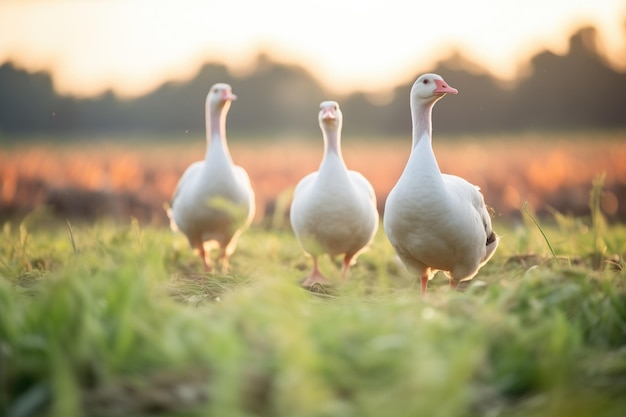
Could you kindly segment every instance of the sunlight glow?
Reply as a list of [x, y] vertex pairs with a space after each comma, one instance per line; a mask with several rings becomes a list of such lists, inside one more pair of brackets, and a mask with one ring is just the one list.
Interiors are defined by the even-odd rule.
[[514, 79], [530, 55], [547, 48], [557, 53], [567, 53], [568, 40], [573, 31], [586, 24], [598, 27], [600, 48], [609, 63], [626, 71], [626, 4], [621, 0], [528, 0], [524, 1], [448, 0], [427, 3], [398, 0], [325, 0], [294, 2], [286, 0], [267, 0], [263, 2], [244, 0], [222, 2], [193, 0], [169, 1], [119, 0], [97, 1], [8, 1], [0, 4], [0, 63], [11, 61], [29, 70], [51, 70], [56, 87], [60, 92], [82, 96], [97, 94], [110, 89], [123, 96], [134, 96], [148, 92], [167, 80], [183, 80], [194, 76], [204, 62], [223, 62], [235, 71], [246, 71], [261, 50], [277, 61], [304, 65], [325, 86], [343, 94], [356, 90], [374, 92], [391, 88], [413, 76], [418, 69], [427, 69], [456, 50], [499, 78]]

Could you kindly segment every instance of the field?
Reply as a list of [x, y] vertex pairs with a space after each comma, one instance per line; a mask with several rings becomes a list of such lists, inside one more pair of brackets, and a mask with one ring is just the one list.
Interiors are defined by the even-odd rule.
[[[75, 138], [60, 145], [29, 138], [23, 141], [14, 140], [0, 147], [0, 218], [20, 216], [43, 204], [51, 205], [61, 218], [94, 220], [105, 215], [125, 219], [132, 215], [143, 223], [166, 225], [163, 203], [169, 200], [181, 174], [190, 163], [204, 157], [205, 145], [204, 138], [161, 138], [152, 141], [121, 138], [100, 141]], [[435, 138], [434, 147], [442, 171], [461, 176], [481, 187], [487, 201], [495, 210], [496, 216], [504, 220], [519, 219], [522, 207], [526, 202], [542, 216], [552, 208], [567, 214], [588, 215], [588, 197], [592, 182], [598, 175], [605, 174], [602, 208], [609, 221], [626, 220], [626, 132], [605, 133], [589, 132], [573, 134], [526, 134], [456, 138]], [[322, 153], [321, 138], [283, 140], [257, 140], [230, 138], [232, 158], [249, 172], [257, 198], [257, 222], [273, 218], [276, 206], [287, 200], [298, 179], [318, 168]], [[349, 168], [362, 172], [373, 183], [382, 210], [386, 196], [400, 175], [409, 155], [410, 139], [370, 138], [366, 140], [348, 137], [343, 139], [343, 154]]]
[[[496, 210], [495, 229], [502, 239], [496, 255], [471, 282], [451, 292], [442, 276], [430, 282], [428, 298], [421, 299], [416, 281], [399, 265], [381, 229], [370, 251], [361, 255], [348, 280], [311, 293], [297, 285], [310, 266], [283, 217], [290, 190], [299, 174], [315, 168], [322, 153], [318, 146], [298, 141], [271, 147], [249, 142], [232, 146], [233, 157], [251, 173], [261, 211], [251, 229], [242, 235], [228, 274], [205, 274], [183, 237], [168, 230], [161, 213], [182, 169], [204, 152], [202, 144], [129, 144], [53, 146], [16, 144], [4, 147], [0, 159], [2, 204], [12, 218], [4, 223], [0, 240], [0, 415], [15, 417], [40, 416], [420, 416], [618, 417], [626, 414], [626, 227], [619, 212], [625, 208], [623, 187], [626, 182], [624, 140], [604, 136], [592, 143], [578, 139], [545, 143], [530, 134], [522, 147], [486, 139], [451, 140], [436, 146], [443, 170], [465, 176], [481, 187]], [[369, 142], [367, 148], [345, 140], [344, 155], [350, 167], [364, 171], [374, 184], [380, 199], [403, 167], [409, 144]], [[340, 265], [324, 258], [320, 266], [327, 274], [338, 278]], [[80, 194], [86, 201], [50, 198]], [[546, 209], [547, 202], [554, 198], [556, 210]], [[75, 203], [64, 208], [54, 201]]]

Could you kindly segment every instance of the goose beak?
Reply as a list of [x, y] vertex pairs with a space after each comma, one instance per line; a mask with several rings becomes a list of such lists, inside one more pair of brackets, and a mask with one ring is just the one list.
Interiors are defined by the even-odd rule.
[[231, 101], [235, 101], [237, 98], [237, 96], [231, 92], [225, 90], [222, 96], [222, 100], [226, 101], [230, 100]]
[[322, 121], [323, 120], [332, 120], [336, 119], [336, 116], [332, 109], [322, 109], [321, 114]]
[[441, 80], [434, 80], [436, 87], [434, 91], [434, 94], [438, 95], [442, 95], [447, 93], [452, 94], [458, 94], [458, 90], [446, 84], [445, 81]]

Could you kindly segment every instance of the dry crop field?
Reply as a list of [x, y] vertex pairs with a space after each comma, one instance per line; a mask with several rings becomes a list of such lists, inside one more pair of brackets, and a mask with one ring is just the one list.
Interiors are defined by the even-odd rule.
[[[68, 141], [56, 140], [16, 139], [0, 141], [0, 216], [5, 218], [24, 214], [41, 205], [48, 204], [62, 217], [92, 219], [105, 216], [124, 219], [131, 216], [153, 224], [166, 224], [163, 204], [168, 201], [182, 172], [190, 163], [203, 157], [206, 145], [203, 138], [175, 138], [152, 140], [127, 139], [119, 137], [106, 140], [73, 139]], [[605, 174], [602, 209], [610, 221], [626, 221], [626, 132], [588, 132], [572, 134], [544, 134], [532, 133], [498, 136], [451, 138], [435, 137], [434, 148], [443, 172], [458, 175], [481, 187], [487, 202], [494, 208], [496, 216], [506, 221], [518, 218], [525, 201], [541, 215], [552, 208], [566, 214], [583, 215], [588, 212], [588, 198], [593, 178]], [[248, 170], [257, 198], [257, 221], [268, 218], [270, 213], [284, 210], [292, 189], [300, 178], [318, 167], [323, 149], [321, 138], [286, 140], [241, 139], [231, 136], [229, 144], [233, 160]], [[410, 153], [410, 138], [371, 138], [364, 140], [346, 136], [343, 140], [343, 154], [349, 168], [360, 171], [373, 183], [382, 210], [386, 196], [400, 175]]]

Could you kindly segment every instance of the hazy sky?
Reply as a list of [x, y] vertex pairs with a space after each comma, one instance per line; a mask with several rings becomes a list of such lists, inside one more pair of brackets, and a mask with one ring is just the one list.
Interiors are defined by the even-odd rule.
[[606, 58], [626, 70], [626, 1], [622, 0], [354, 0], [177, 0], [167, 1], [145, 0], [0, 0], [0, 63], [11, 61], [28, 70], [51, 70], [57, 90], [83, 96], [111, 89], [122, 95], [129, 96], [146, 93], [168, 79], [184, 79], [194, 76], [204, 62], [220, 60], [236, 71], [245, 71], [261, 49], [278, 61], [304, 64], [324, 85], [341, 93], [355, 90], [374, 91], [392, 87], [451, 53], [453, 47], [501, 78], [513, 78], [520, 64], [543, 47], [564, 54], [572, 32], [586, 24], [597, 26]]

